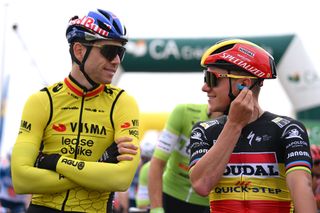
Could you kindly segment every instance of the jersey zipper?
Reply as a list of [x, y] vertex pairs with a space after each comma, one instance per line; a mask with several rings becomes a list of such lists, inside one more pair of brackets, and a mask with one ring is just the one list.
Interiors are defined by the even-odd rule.
[[[82, 130], [82, 115], [84, 106], [84, 102], [86, 94], [87, 94], [87, 90], [84, 90], [81, 101], [81, 104], [79, 117], [79, 121], [78, 126], [79, 124], [77, 139], [75, 150], [74, 160], [75, 159], [77, 159], [78, 149], [80, 139], [80, 135]], [[63, 202], [61, 210], [62, 210], [63, 213], [65, 206], [68, 199], [70, 190], [68, 190], [66, 194], [66, 196]]]

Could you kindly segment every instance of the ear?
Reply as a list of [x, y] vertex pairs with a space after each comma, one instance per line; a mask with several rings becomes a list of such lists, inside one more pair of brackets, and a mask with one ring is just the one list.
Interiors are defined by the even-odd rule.
[[81, 43], [77, 42], [75, 44], [74, 42], [73, 48], [74, 56], [81, 62], [86, 51], [86, 49]]
[[252, 80], [249, 78], [244, 78], [243, 80], [242, 78], [241, 85], [241, 86], [248, 87], [249, 88], [252, 84]]
[[250, 87], [252, 83], [251, 79], [245, 78], [243, 79], [242, 79], [238, 81], [237, 82], [237, 89], [240, 91], [244, 89], [245, 87], [248, 88]]

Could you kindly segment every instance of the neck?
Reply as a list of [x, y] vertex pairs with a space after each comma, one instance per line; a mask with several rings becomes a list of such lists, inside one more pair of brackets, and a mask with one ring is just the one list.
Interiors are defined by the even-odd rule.
[[254, 108], [254, 110], [251, 117], [250, 123], [255, 121], [261, 117], [261, 116], [264, 112], [260, 107], [259, 105], [255, 105]]
[[85, 77], [80, 70], [77, 70], [73, 68], [71, 71], [70, 75], [77, 81], [80, 85], [88, 90], [92, 89], [92, 86]]
[[224, 114], [221, 112], [208, 112], [208, 117], [213, 119], [218, 117]]

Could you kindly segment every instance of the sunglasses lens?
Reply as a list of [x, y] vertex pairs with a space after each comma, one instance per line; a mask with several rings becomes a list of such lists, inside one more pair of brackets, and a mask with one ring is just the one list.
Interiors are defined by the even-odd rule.
[[122, 61], [125, 54], [126, 49], [124, 47], [109, 45], [104, 45], [102, 49], [101, 47], [101, 53], [104, 57], [110, 61], [111, 61], [118, 55], [121, 61]]
[[210, 87], [216, 87], [217, 85], [217, 80], [216, 76], [212, 73], [207, 71], [203, 71], [205, 72], [204, 79], [205, 83]]

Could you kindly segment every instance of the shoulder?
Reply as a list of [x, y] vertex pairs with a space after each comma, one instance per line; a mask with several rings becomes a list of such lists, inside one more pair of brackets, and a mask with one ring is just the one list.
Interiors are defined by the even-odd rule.
[[57, 82], [53, 84], [48, 86], [41, 89], [40, 91], [44, 93], [47, 91], [51, 93], [57, 93], [61, 91], [65, 88], [67, 87], [65, 83], [62, 80], [61, 82]]
[[194, 126], [194, 128], [196, 127], [201, 128], [206, 130], [209, 129], [219, 126], [224, 126], [225, 122], [226, 124], [227, 116], [225, 115], [223, 115], [214, 119], [205, 121], [201, 121], [197, 122]]
[[267, 112], [264, 118], [272, 124], [273, 124], [274, 128], [281, 132], [282, 137], [289, 138], [295, 137], [302, 134], [307, 134], [307, 131], [303, 123], [302, 122], [290, 117], [281, 115], [278, 115]]
[[119, 87], [115, 86], [111, 84], [107, 84], [109, 85], [105, 85], [105, 87], [104, 92], [109, 95], [115, 98], [116, 99], [120, 99], [128, 101], [129, 100], [135, 102], [135, 98], [129, 93], [125, 90]]
[[299, 126], [304, 127], [303, 123], [291, 117], [287, 116], [279, 115], [268, 112], [265, 112], [262, 118], [263, 119], [272, 123], [276, 125], [278, 128], [283, 129], [293, 125], [295, 126]]
[[202, 121], [199, 122], [194, 125], [192, 129], [191, 136], [190, 138], [193, 139], [197, 140], [207, 138], [207, 136], [214, 134], [220, 134], [218, 133], [222, 130], [227, 118], [228, 117], [224, 115], [222, 116], [212, 120]]
[[175, 106], [172, 112], [172, 113], [176, 113], [191, 114], [196, 114], [201, 113], [205, 111], [207, 111], [207, 104], [194, 104], [186, 103], [184, 104], [179, 104]]

